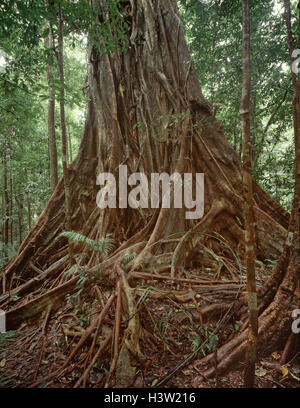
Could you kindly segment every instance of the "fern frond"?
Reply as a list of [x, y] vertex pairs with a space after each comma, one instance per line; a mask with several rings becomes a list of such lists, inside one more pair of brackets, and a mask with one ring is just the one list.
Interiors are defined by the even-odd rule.
[[137, 254], [135, 253], [126, 253], [123, 260], [122, 265], [125, 266], [130, 262], [137, 257]]
[[71, 268], [64, 272], [64, 276], [68, 277], [69, 276], [76, 275], [78, 273], [80, 276], [89, 270], [88, 266], [85, 266], [73, 265]]
[[95, 250], [99, 253], [100, 257], [106, 256], [111, 252], [114, 250], [114, 239], [109, 237], [102, 238], [98, 241], [90, 239], [84, 235], [73, 231], [63, 231], [59, 236], [67, 238], [69, 242], [86, 244]]

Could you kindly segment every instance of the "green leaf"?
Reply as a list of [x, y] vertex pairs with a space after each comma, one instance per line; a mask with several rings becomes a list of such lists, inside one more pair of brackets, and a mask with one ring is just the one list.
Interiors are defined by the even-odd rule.
[[48, 28], [44, 30], [42, 34], [42, 38], [46, 38], [49, 34], [50, 33], [50, 29]]
[[290, 371], [291, 372], [289, 372], [292, 377], [298, 381], [300, 381], [300, 378], [295, 375]]
[[209, 338], [209, 344], [210, 350], [215, 351], [218, 341], [218, 336], [216, 335], [211, 335]]

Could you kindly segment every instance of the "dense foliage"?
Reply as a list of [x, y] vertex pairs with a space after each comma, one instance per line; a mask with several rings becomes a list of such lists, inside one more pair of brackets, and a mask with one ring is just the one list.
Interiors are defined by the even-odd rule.
[[[252, 93], [251, 132], [253, 143], [253, 163], [255, 178], [263, 188], [285, 207], [290, 209], [293, 196], [294, 176], [294, 161], [291, 104], [293, 96], [290, 80], [289, 57], [287, 46], [287, 37], [284, 22], [283, 2], [271, 0], [251, 2]], [[217, 117], [223, 123], [225, 134], [237, 151], [241, 154], [241, 124], [239, 114], [240, 107], [242, 74], [241, 55], [242, 34], [241, 29], [241, 9], [239, 1], [210, 1], [182, 0], [181, 11], [186, 30], [186, 35], [203, 92], [213, 106]]]

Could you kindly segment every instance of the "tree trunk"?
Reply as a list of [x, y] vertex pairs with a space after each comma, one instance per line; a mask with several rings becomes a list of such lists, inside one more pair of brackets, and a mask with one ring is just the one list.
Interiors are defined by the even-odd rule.
[[13, 183], [12, 176], [10, 176], [10, 191], [9, 208], [10, 226], [10, 242], [12, 246], [14, 238], [13, 235]]
[[58, 51], [57, 56], [60, 81], [60, 117], [61, 125], [62, 147], [62, 161], [63, 175], [65, 195], [65, 225], [67, 230], [70, 231], [72, 228], [71, 214], [70, 203], [71, 198], [70, 193], [70, 184], [68, 167], [67, 160], [67, 136], [65, 114], [65, 91], [64, 74], [63, 39], [63, 24], [62, 5], [59, 1], [59, 8], [58, 23], [59, 27], [58, 42]]
[[[49, 62], [47, 65], [47, 79], [49, 91], [48, 104], [48, 135], [49, 155], [50, 177], [50, 185], [53, 192], [58, 182], [58, 176], [57, 153], [56, 141], [55, 126], [55, 98], [53, 86], [53, 82], [54, 78], [53, 69]], [[52, 33], [50, 32], [48, 36], [45, 40], [45, 48], [49, 50], [49, 49], [53, 49], [53, 42]]]
[[[226, 251], [227, 244], [244, 258], [244, 209], [242, 166], [238, 156], [224, 136], [221, 124], [217, 122], [209, 105], [203, 97], [186, 43], [176, 3], [170, 0], [131, 0], [121, 12], [129, 23], [127, 51], [103, 54], [103, 38], [97, 38], [101, 51], [95, 46], [90, 47], [89, 85], [90, 99], [83, 137], [78, 155], [69, 168], [69, 178], [60, 181], [45, 209], [19, 248], [18, 255], [7, 267], [4, 273], [8, 280], [14, 274], [23, 280], [32, 277], [31, 264], [37, 264], [44, 270], [55, 256], [62, 258], [66, 255], [66, 240], [58, 235], [65, 229], [63, 207], [66, 200], [66, 214], [72, 216], [72, 229], [92, 239], [98, 239], [110, 233], [114, 237], [117, 249], [101, 266], [107, 277], [122, 276], [122, 288], [127, 297], [130, 292], [120, 266], [125, 253], [138, 252], [138, 256], [127, 265], [134, 271], [148, 267], [168, 269], [173, 276], [178, 275], [186, 259], [202, 261], [201, 245], [213, 245], [215, 253]], [[261, 354], [277, 348], [288, 334], [290, 319], [287, 313], [294, 300], [294, 283], [287, 265], [292, 248], [284, 245], [289, 224], [289, 215], [253, 181], [255, 229], [258, 259], [276, 259], [283, 254], [271, 278], [258, 294], [260, 316], [258, 349]], [[121, 164], [128, 166], [128, 173], [143, 172], [150, 179], [151, 173], [205, 173], [205, 194], [204, 217], [197, 220], [184, 219], [187, 208], [138, 209], [122, 208], [100, 210], [96, 205], [96, 198], [99, 188], [96, 184], [97, 174], [111, 171], [118, 179], [118, 169]], [[217, 368], [219, 373], [231, 369], [235, 363], [244, 361], [247, 342], [247, 325], [244, 331], [217, 351]], [[128, 323], [132, 336], [127, 337], [121, 355], [132, 354], [139, 355], [139, 322], [135, 319]], [[210, 376], [214, 371], [215, 354], [201, 361], [208, 366], [206, 372]], [[91, 271], [98, 270], [100, 262], [94, 253], [87, 263]], [[237, 303], [237, 312], [245, 319], [245, 298]], [[129, 315], [136, 315], [132, 302], [128, 302]], [[68, 266], [64, 261], [60, 271]], [[12, 286], [19, 284], [16, 278]], [[221, 235], [225, 241], [217, 239]]]
[[28, 229], [30, 233], [31, 227], [31, 200], [30, 195], [27, 191], [26, 193], [27, 199], [27, 219]]
[[15, 200], [17, 208], [18, 218], [18, 233], [19, 247], [21, 244], [23, 239], [22, 236], [23, 236], [22, 217], [23, 204], [18, 198], [16, 192], [15, 193]]
[[7, 175], [7, 150], [6, 143], [4, 144], [3, 153], [3, 182], [4, 202], [4, 232], [3, 241], [5, 246], [7, 246], [9, 241], [9, 202], [8, 193], [7, 188], [8, 190]]
[[245, 387], [250, 388], [254, 387], [258, 325], [257, 314], [257, 299], [256, 288], [255, 265], [255, 247], [253, 197], [252, 160], [250, 130], [250, 102], [251, 80], [250, 57], [250, 17], [249, 0], [242, 0], [243, 18], [243, 81], [241, 105], [241, 115], [243, 134], [243, 171], [245, 210], [245, 260], [247, 275], [247, 292], [249, 315], [249, 330], [244, 379], [244, 383]]
[[72, 144], [72, 140], [70, 128], [70, 108], [68, 104], [67, 106], [67, 125], [68, 143], [68, 154], [69, 162], [70, 164], [73, 160]]

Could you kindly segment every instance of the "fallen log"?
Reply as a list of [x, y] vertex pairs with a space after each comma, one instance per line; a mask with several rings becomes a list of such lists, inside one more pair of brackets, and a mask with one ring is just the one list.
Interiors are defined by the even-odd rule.
[[80, 277], [75, 277], [67, 282], [55, 288], [33, 300], [26, 303], [14, 309], [10, 310], [6, 313], [7, 330], [16, 330], [20, 325], [26, 321], [35, 317], [43, 311], [47, 310], [47, 309], [51, 304], [52, 311], [58, 308], [61, 302], [64, 297], [75, 285]]
[[49, 277], [55, 278], [60, 270], [61, 266], [66, 262], [67, 256], [66, 256], [56, 262], [47, 269], [47, 270], [16, 288], [11, 291], [7, 291], [7, 292], [0, 296], [0, 305], [4, 304], [7, 300], [16, 296], [20, 296], [31, 291], [42, 284], [45, 280]]

